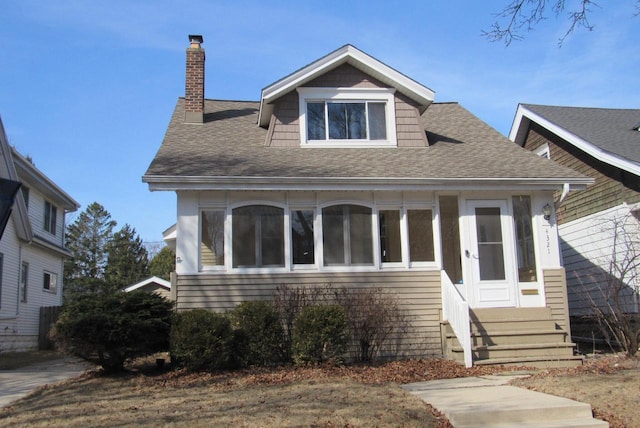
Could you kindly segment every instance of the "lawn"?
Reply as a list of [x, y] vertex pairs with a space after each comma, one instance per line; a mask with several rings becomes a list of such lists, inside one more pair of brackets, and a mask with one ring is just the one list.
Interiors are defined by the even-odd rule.
[[[449, 423], [427, 404], [399, 388], [400, 384], [425, 380], [486, 374], [497, 370], [488, 368], [466, 369], [457, 364], [442, 360], [395, 362], [376, 367], [359, 366], [341, 367], [290, 367], [271, 369], [255, 369], [221, 373], [188, 373], [181, 371], [161, 371], [140, 363], [129, 367], [131, 371], [119, 376], [106, 376], [93, 372], [58, 385], [44, 388], [0, 411], [0, 425], [7, 427], [38, 426], [61, 426], [80, 427], [105, 426], [199, 426], [278, 427], [299, 426], [322, 427], [360, 427], [383, 426], [450, 427]], [[640, 379], [637, 361], [607, 358], [593, 361], [578, 369], [542, 371], [523, 382], [522, 386], [566, 396], [591, 403], [598, 410], [597, 417], [608, 417], [613, 427], [637, 426], [637, 396]], [[615, 407], [611, 409], [599, 401], [602, 397]], [[622, 388], [620, 396], [612, 394]], [[596, 397], [595, 391], [600, 391], [601, 398]]]

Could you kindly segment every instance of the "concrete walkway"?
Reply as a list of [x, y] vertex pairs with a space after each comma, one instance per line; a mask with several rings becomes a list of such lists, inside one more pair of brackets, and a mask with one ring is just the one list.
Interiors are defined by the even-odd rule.
[[488, 376], [430, 381], [403, 385], [404, 389], [421, 398], [446, 415], [455, 428], [490, 427], [500, 428], [513, 427], [563, 427], [604, 428], [609, 427], [608, 423], [592, 418], [592, 407], [588, 404], [507, 385], [514, 376], [490, 375]]
[[0, 407], [4, 407], [12, 402], [25, 396], [37, 388], [45, 385], [52, 384], [71, 378], [78, 376], [91, 368], [96, 367], [72, 357], [66, 357], [32, 365], [13, 370], [0, 370]]

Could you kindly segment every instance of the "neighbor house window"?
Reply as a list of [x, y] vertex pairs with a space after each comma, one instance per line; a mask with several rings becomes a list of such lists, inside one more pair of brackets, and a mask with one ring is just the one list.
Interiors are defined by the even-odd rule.
[[55, 293], [57, 289], [57, 274], [45, 271], [44, 274], [43, 289], [51, 292]]
[[284, 257], [284, 210], [280, 208], [269, 206], [256, 205], [242, 207], [234, 209], [232, 213], [232, 255], [233, 267], [284, 267]]
[[29, 206], [29, 188], [23, 185], [22, 187], [21, 185], [21, 190], [25, 204], [25, 205], [28, 210]]
[[512, 197], [514, 216], [514, 223], [516, 240], [519, 282], [533, 282], [537, 281], [537, 274], [533, 235], [533, 231], [531, 211], [531, 201], [529, 196], [516, 196]]
[[44, 230], [54, 235], [56, 234], [57, 210], [56, 206], [45, 200], [44, 211]]
[[431, 262], [435, 260], [434, 255], [434, 244], [432, 220], [432, 211], [425, 209], [409, 209], [407, 210], [409, 241], [410, 262]]
[[224, 222], [225, 214], [224, 210], [206, 210], [201, 213], [200, 265], [203, 266], [224, 266]]
[[21, 302], [27, 302], [27, 292], [28, 278], [29, 264], [24, 261], [21, 265], [20, 283], [19, 294]]
[[324, 266], [364, 266], [373, 264], [372, 213], [371, 208], [355, 205], [338, 205], [322, 209], [322, 223]]
[[384, 263], [402, 262], [402, 252], [400, 226], [400, 210], [379, 210], [379, 225], [380, 251], [381, 261]]
[[291, 237], [293, 265], [309, 265], [315, 263], [314, 254], [314, 210], [291, 210], [290, 218], [291, 230]]
[[380, 88], [298, 88], [300, 103], [300, 130], [302, 145], [311, 144], [343, 146], [356, 145], [396, 145], [395, 126], [395, 102], [392, 89]]

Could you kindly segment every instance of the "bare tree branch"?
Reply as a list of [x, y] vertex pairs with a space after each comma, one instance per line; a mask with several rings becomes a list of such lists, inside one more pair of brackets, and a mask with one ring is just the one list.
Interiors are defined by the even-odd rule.
[[[553, 14], [557, 18], [565, 13], [566, 7], [566, 0], [551, 1], [547, 0], [511, 0], [501, 12], [494, 14], [496, 20], [490, 27], [488, 31], [482, 31], [482, 35], [492, 42], [503, 41], [507, 47], [514, 41], [524, 39], [524, 34], [534, 29], [537, 24], [546, 19], [549, 14]], [[599, 5], [593, 0], [580, 0], [574, 9], [568, 11], [567, 16], [569, 26], [565, 34], [557, 41], [560, 47], [567, 37], [580, 27], [592, 32], [594, 28], [589, 19], [593, 7]], [[640, 16], [640, 0], [635, 0], [637, 12], [633, 15]]]

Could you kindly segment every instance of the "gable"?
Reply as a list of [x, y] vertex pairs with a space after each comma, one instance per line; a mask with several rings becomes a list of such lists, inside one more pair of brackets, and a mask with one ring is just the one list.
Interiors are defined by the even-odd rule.
[[[273, 111], [268, 130], [265, 145], [273, 147], [295, 147], [300, 145], [304, 130], [300, 128], [301, 124], [301, 101], [298, 91], [291, 91], [274, 102]], [[428, 145], [426, 134], [420, 122], [420, 116], [419, 107], [415, 101], [396, 91], [393, 95], [394, 109], [393, 125], [394, 139], [399, 147], [424, 147]], [[343, 64], [305, 84], [302, 88], [352, 88], [363, 89], [365, 95], [367, 89], [391, 89], [375, 78], [348, 64]]]

